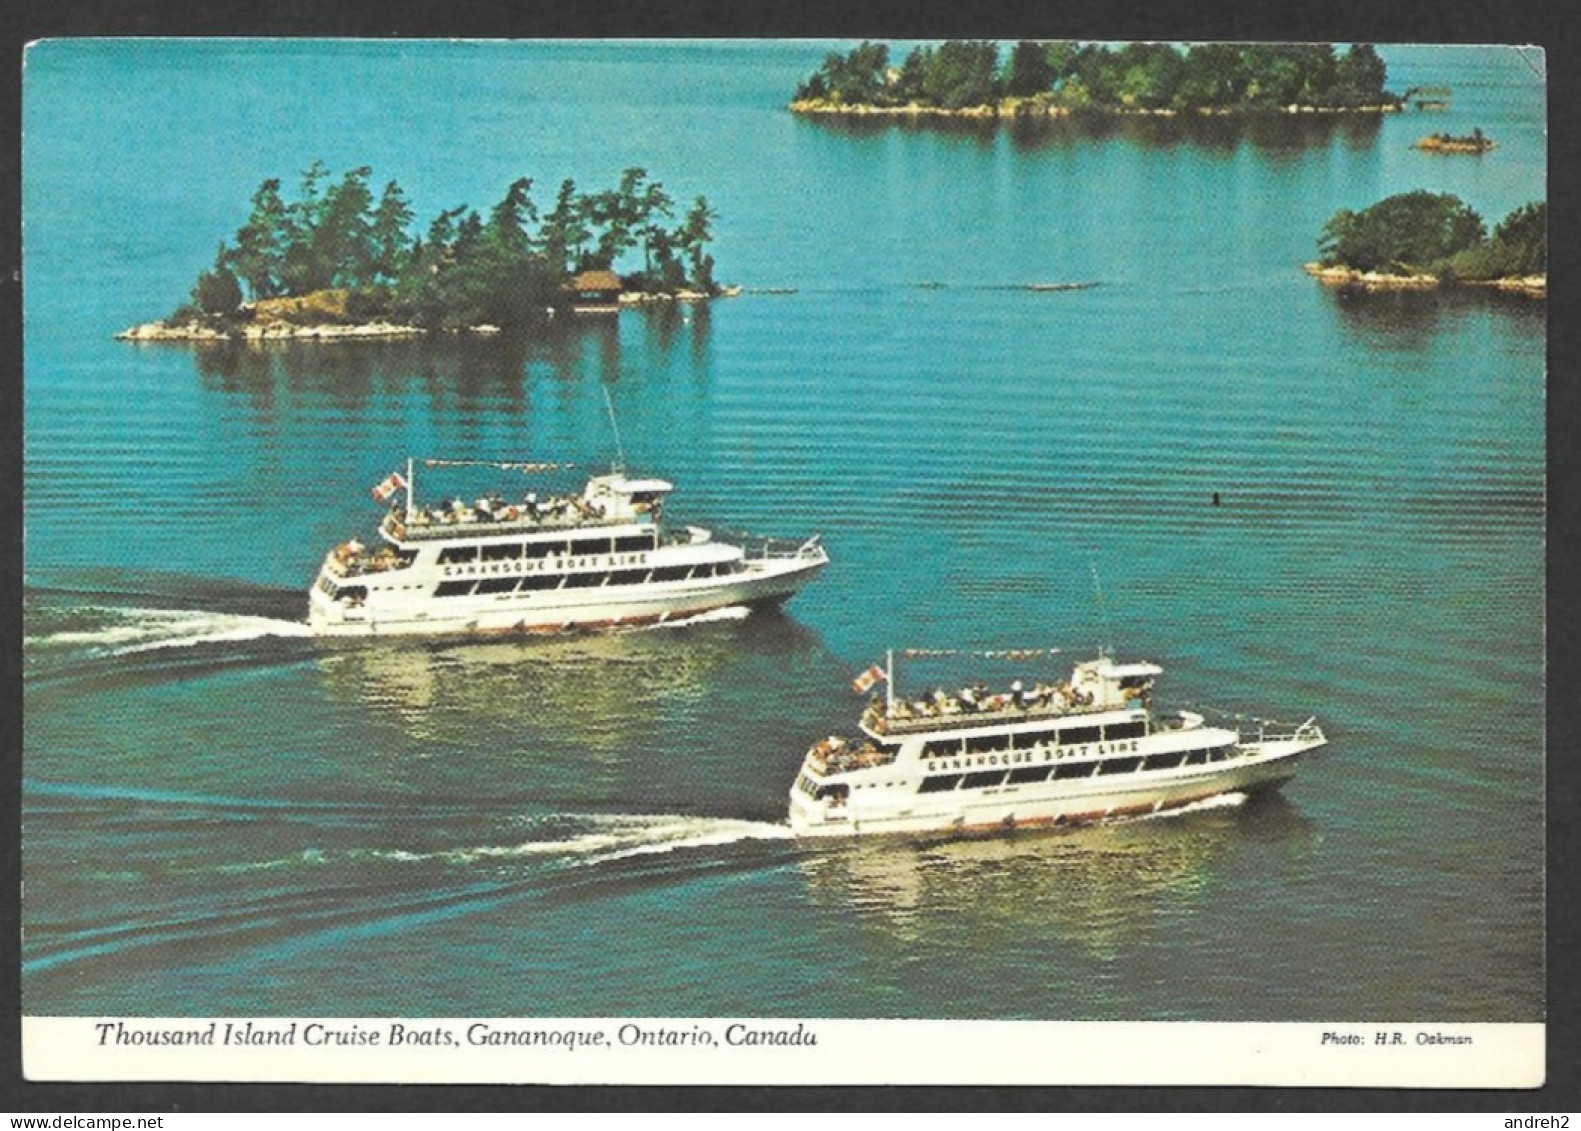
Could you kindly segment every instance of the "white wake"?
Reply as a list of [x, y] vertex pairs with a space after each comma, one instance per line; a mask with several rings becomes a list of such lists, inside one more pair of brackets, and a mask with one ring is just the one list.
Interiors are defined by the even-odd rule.
[[268, 637], [304, 637], [312, 634], [307, 623], [267, 617], [217, 613], [211, 611], [129, 608], [94, 608], [82, 611], [102, 614], [116, 619], [95, 629], [62, 631], [24, 638], [25, 645], [32, 648], [84, 647], [106, 655], [125, 655], [163, 648], [186, 647], [207, 643], [248, 641]]
[[423, 852], [394, 849], [372, 851], [370, 855], [388, 860], [411, 861], [439, 860], [460, 865], [491, 859], [555, 857], [581, 864], [597, 864], [644, 855], [661, 854], [686, 849], [717, 847], [746, 841], [790, 839], [793, 834], [787, 825], [756, 821], [674, 815], [672, 816], [630, 816], [592, 818], [596, 828], [564, 838]]

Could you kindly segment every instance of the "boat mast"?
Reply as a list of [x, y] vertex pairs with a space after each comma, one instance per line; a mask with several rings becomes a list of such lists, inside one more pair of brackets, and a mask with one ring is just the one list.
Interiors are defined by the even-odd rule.
[[1093, 579], [1095, 599], [1099, 616], [1100, 638], [1098, 645], [1098, 655], [1101, 660], [1105, 655], [1105, 638], [1110, 636], [1107, 613], [1095, 560], [1089, 562]]
[[893, 649], [886, 649], [886, 676], [885, 680], [886, 694], [886, 716], [892, 715], [894, 704], [894, 678]]
[[408, 456], [407, 463], [405, 513], [405, 520], [408, 524], [412, 521], [414, 510], [415, 489], [414, 460]]
[[607, 385], [602, 385], [602, 389], [614, 437], [617, 453], [617, 461], [612, 471], [619, 474], [625, 474], [625, 460], [618, 425]]

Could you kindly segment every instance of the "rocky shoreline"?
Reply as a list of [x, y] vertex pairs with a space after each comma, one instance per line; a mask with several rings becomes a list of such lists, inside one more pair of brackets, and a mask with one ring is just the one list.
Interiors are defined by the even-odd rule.
[[[421, 326], [378, 320], [360, 323], [314, 320], [312, 305], [300, 299], [267, 300], [271, 308], [267, 317], [257, 318], [258, 308], [266, 304], [254, 304], [243, 309], [243, 314], [252, 316], [247, 321], [225, 322], [211, 318], [197, 318], [175, 322], [158, 320], [129, 327], [113, 335], [116, 340], [139, 342], [193, 342], [340, 341], [406, 339], [428, 336], [433, 332]], [[727, 286], [714, 293], [684, 290], [674, 293], [625, 292], [618, 297], [620, 307], [670, 302], [697, 303], [723, 297], [734, 297], [742, 293], [741, 286]], [[498, 326], [482, 324], [439, 333], [493, 335], [502, 332]], [[277, 317], [274, 307], [286, 308], [298, 319]]]
[[951, 109], [914, 102], [891, 106], [851, 103], [825, 99], [798, 99], [787, 104], [790, 113], [810, 116], [915, 119], [976, 120], [984, 121], [1068, 118], [1080, 114], [1142, 118], [1172, 118], [1190, 114], [1206, 117], [1223, 117], [1269, 113], [1297, 115], [1374, 113], [1398, 113], [1403, 107], [1392, 103], [1353, 107], [1328, 107], [1293, 105], [1266, 110], [1247, 110], [1231, 107], [1199, 107], [1186, 110], [1099, 106], [1076, 109], [1045, 98], [1008, 98], [995, 103]]
[[1503, 292], [1541, 298], [1546, 298], [1546, 274], [1488, 280], [1459, 280], [1447, 281], [1435, 275], [1423, 273], [1406, 275], [1372, 271], [1362, 271], [1356, 268], [1309, 263], [1304, 265], [1305, 272], [1327, 286], [1374, 291], [1420, 291], [1449, 286], [1486, 288]]
[[[152, 342], [163, 341], [260, 341], [293, 339], [328, 340], [407, 338], [426, 335], [427, 331], [419, 327], [383, 322], [360, 324], [296, 324], [281, 322], [257, 323], [227, 327], [221, 327], [196, 321], [172, 324], [156, 321], [131, 327], [114, 335], [116, 340]], [[471, 332], [489, 333], [498, 332], [495, 327], [471, 327]]]

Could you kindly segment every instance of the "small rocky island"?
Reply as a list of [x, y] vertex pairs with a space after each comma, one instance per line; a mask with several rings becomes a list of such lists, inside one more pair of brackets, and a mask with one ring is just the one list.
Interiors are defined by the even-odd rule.
[[1445, 133], [1434, 133], [1417, 141], [1412, 148], [1429, 152], [1448, 154], [1482, 154], [1496, 148], [1495, 142], [1482, 133], [1481, 128], [1474, 128], [1470, 135], [1456, 136]]
[[1021, 120], [1087, 114], [1170, 116], [1181, 114], [1392, 112], [1402, 109], [1403, 99], [1384, 90], [1386, 67], [1371, 45], [1355, 44], [1341, 54], [1325, 44], [1268, 45], [1198, 44], [1183, 51], [1166, 43], [1132, 43], [1117, 47], [1061, 41], [1020, 41], [1001, 65], [998, 45], [988, 41], [951, 41], [914, 48], [898, 67], [892, 66], [887, 44], [865, 42], [846, 54], [829, 53], [820, 69], [798, 87], [788, 107], [794, 114], [912, 119]]
[[[641, 168], [627, 169], [614, 189], [583, 194], [569, 178], [562, 182], [551, 210], [542, 216], [531, 198], [532, 179], [517, 179], [485, 218], [467, 205], [441, 212], [420, 236], [412, 233], [413, 212], [400, 186], [391, 180], [375, 200], [366, 166], [332, 180], [321, 162], [306, 170], [296, 199], [284, 199], [279, 179], [265, 180], [253, 196], [251, 214], [230, 242], [221, 242], [213, 266], [199, 273], [189, 300], [165, 319], [129, 328], [115, 336], [125, 340], [229, 341], [292, 338], [328, 340], [410, 337], [436, 332], [500, 333], [564, 314], [607, 313], [634, 302], [700, 301], [740, 292], [717, 284], [709, 244], [716, 215], [701, 195], [677, 222], [673, 197]], [[618, 273], [617, 264], [640, 255], [640, 266]]]
[[1484, 287], [1535, 297], [1546, 296], [1546, 202], [1532, 202], [1513, 211], [1488, 233], [1483, 219], [1456, 196], [1420, 190], [1393, 196], [1357, 213], [1343, 209], [1328, 221], [1319, 240], [1320, 260], [1306, 265], [1306, 271], [1326, 285], [1355, 290], [1425, 290], [1448, 286]]

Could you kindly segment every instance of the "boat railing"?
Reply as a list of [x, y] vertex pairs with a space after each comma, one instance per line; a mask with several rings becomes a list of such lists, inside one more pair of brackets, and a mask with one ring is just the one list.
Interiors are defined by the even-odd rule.
[[1279, 742], [1304, 742], [1311, 741], [1321, 743], [1326, 742], [1326, 736], [1314, 716], [1309, 718], [1292, 731], [1282, 732], [1272, 732], [1267, 729], [1269, 724], [1260, 724], [1256, 736], [1256, 741], [1260, 743]]
[[759, 547], [758, 556], [765, 560], [791, 560], [827, 558], [827, 553], [821, 545], [821, 535], [815, 534], [802, 541], [790, 539], [762, 538], [754, 540]]

